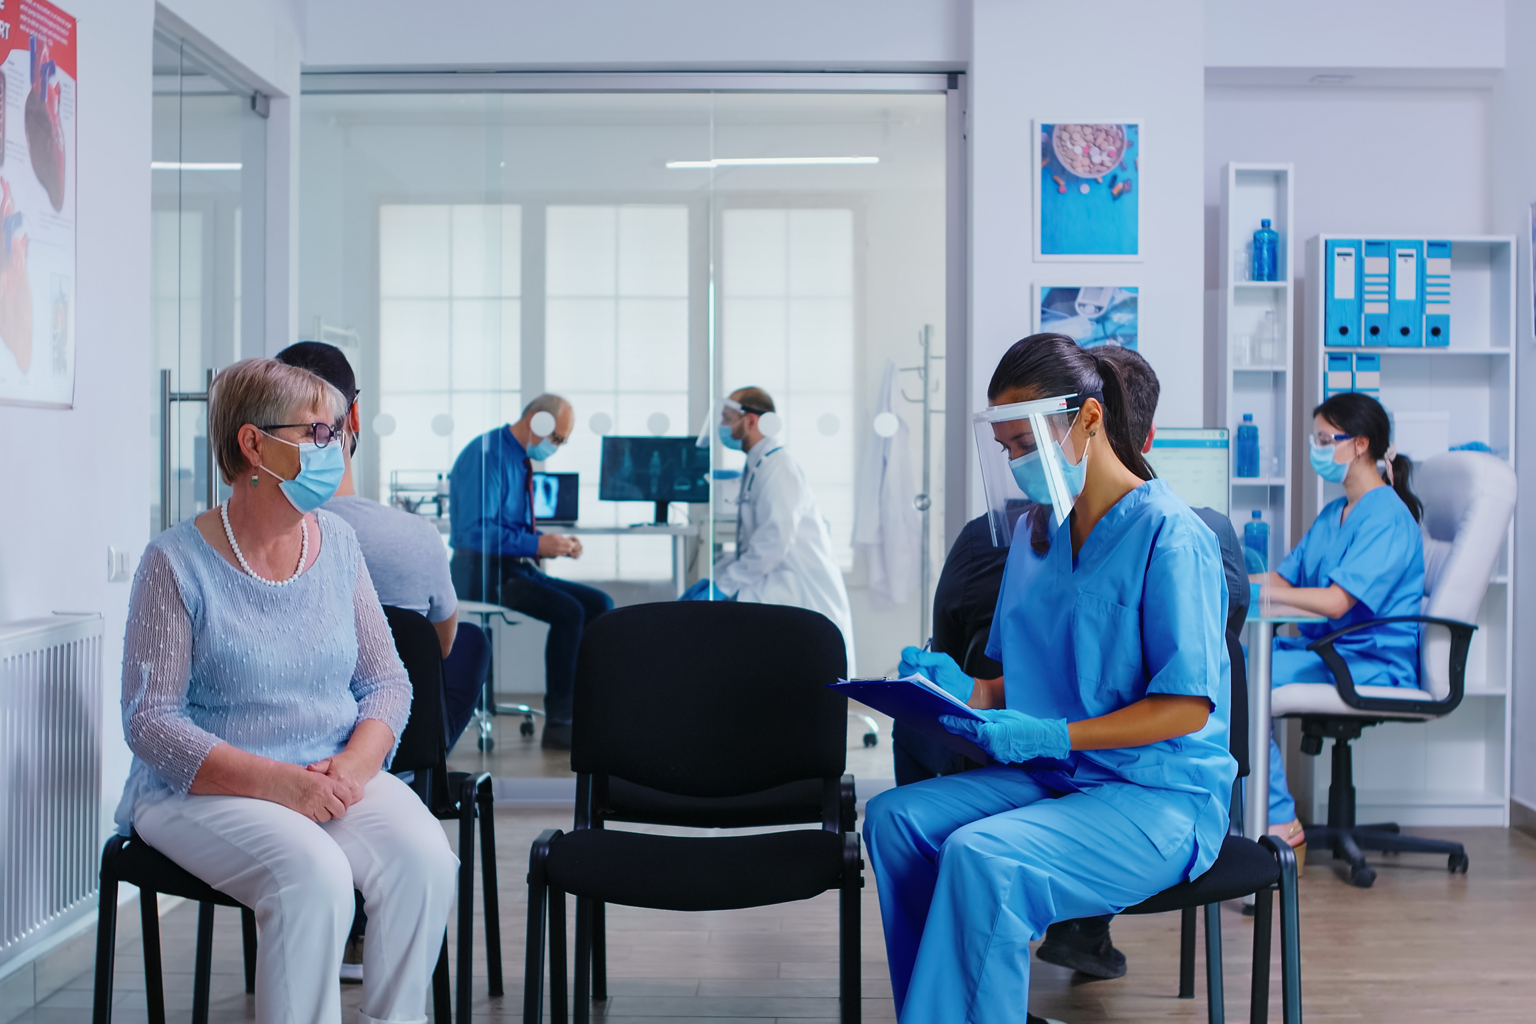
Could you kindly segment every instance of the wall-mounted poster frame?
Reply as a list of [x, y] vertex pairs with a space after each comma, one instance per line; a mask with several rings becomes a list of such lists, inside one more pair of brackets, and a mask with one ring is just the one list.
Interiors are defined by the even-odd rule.
[[1033, 327], [1036, 332], [1053, 332], [1067, 335], [1087, 349], [1109, 344], [1136, 350], [1139, 331], [1139, 286], [1049, 284], [1036, 282], [1033, 287]]
[[75, 372], [77, 117], [77, 27], [75, 19], [46, 0], [21, 0], [0, 6], [0, 226], [0, 403], [66, 409], [73, 406]]
[[1034, 120], [1034, 259], [1045, 262], [1141, 262], [1141, 185], [1139, 161], [1142, 147], [1142, 123], [1138, 120], [1071, 121]]

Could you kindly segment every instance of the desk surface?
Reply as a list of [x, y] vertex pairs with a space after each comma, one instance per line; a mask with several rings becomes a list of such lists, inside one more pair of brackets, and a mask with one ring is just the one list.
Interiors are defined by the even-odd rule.
[[1261, 601], [1250, 605], [1246, 621], [1253, 622], [1287, 623], [1320, 622], [1328, 621], [1327, 617], [1277, 602]]
[[540, 524], [544, 532], [572, 535], [602, 535], [625, 536], [637, 535], [674, 536], [694, 536], [701, 530], [698, 524], [682, 523], [654, 524], [650, 522], [624, 526], [600, 526], [590, 525], [560, 526], [552, 524]]

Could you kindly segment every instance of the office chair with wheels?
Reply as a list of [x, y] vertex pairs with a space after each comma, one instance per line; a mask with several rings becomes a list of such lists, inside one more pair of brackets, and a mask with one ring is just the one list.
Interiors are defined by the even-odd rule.
[[[546, 830], [530, 850], [527, 960], [524, 983], [524, 1022], [543, 1020], [545, 949], [549, 951], [549, 1003], [554, 1021], [567, 1020], [564, 894], [577, 897], [575, 1008], [577, 1024], [588, 1022], [601, 955], [595, 940], [601, 906], [608, 903], [687, 911], [732, 909], [806, 899], [834, 888], [840, 892], [842, 1020], [856, 1023], [860, 1014], [859, 895], [863, 877], [859, 835], [852, 828], [852, 780], [845, 777], [847, 700], [825, 687], [845, 672], [845, 649], [840, 631], [820, 614], [792, 607], [724, 602], [637, 605], [608, 613], [590, 625], [581, 645], [576, 678], [572, 766], [578, 774], [577, 817], [573, 831]], [[644, 813], [643, 819], [709, 827], [814, 820], [818, 828], [729, 836], [666, 836], [607, 829], [604, 822]], [[721, 719], [753, 722], [753, 728], [722, 732]]]
[[[1301, 719], [1303, 754], [1319, 755], [1325, 738], [1334, 739], [1327, 825], [1307, 825], [1306, 838], [1311, 845], [1332, 847], [1335, 858], [1348, 861], [1352, 885], [1371, 887], [1377, 874], [1364, 858], [1364, 850], [1444, 854], [1449, 871], [1465, 873], [1470, 865], [1461, 843], [1403, 836], [1395, 823], [1356, 825], [1351, 742], [1360, 737], [1364, 728], [1390, 722], [1425, 722], [1455, 711], [1464, 696], [1467, 658], [1477, 615], [1511, 520], [1517, 491], [1516, 476], [1504, 460], [1478, 452], [1451, 452], [1427, 460], [1415, 470], [1412, 486], [1423, 502], [1425, 593], [1421, 615], [1365, 621], [1330, 634], [1309, 645], [1331, 669], [1335, 683], [1293, 683], [1274, 688], [1273, 716]], [[1355, 686], [1346, 661], [1333, 644], [1351, 632], [1402, 620], [1420, 623], [1420, 687]]]

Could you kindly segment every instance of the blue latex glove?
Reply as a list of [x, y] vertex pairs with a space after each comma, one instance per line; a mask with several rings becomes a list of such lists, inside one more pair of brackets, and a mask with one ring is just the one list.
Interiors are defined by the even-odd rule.
[[1071, 746], [1066, 719], [1040, 719], [1015, 710], [979, 710], [986, 722], [946, 714], [938, 719], [947, 731], [973, 741], [1000, 763], [1018, 763], [1038, 758], [1065, 759], [1070, 752]]
[[708, 579], [698, 581], [687, 589], [678, 599], [682, 601], [732, 601], [736, 598], [722, 591]]
[[949, 655], [910, 646], [903, 649], [898, 669], [899, 675], [903, 677], [915, 674], [923, 676], [963, 703], [968, 703], [971, 698], [975, 682], [974, 678], [964, 672]]

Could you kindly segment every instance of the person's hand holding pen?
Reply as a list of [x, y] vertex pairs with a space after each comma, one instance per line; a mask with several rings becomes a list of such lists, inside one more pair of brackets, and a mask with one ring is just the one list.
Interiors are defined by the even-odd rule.
[[981, 679], [970, 676], [948, 655], [932, 651], [930, 639], [921, 647], [908, 647], [903, 649], [898, 667], [898, 675], [905, 676], [916, 674], [931, 681], [952, 696], [974, 708], [985, 709], [1003, 708], [1004, 704], [1002, 679]]

